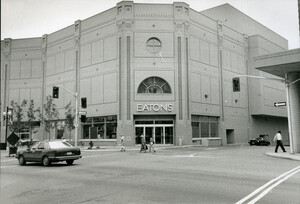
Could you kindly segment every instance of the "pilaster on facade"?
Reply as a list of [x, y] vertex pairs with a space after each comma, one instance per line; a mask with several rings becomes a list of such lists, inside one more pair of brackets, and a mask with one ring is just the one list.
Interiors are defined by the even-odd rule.
[[217, 21], [217, 39], [218, 57], [219, 77], [219, 86], [220, 104], [221, 107], [220, 110], [221, 121], [224, 121], [224, 111], [225, 107], [224, 98], [224, 87], [223, 68], [223, 40], [224, 36], [223, 31], [223, 24], [221, 21]]
[[[134, 5], [132, 1], [123, 1], [117, 4], [117, 10], [116, 23], [118, 35], [118, 59], [119, 68], [118, 66], [119, 74], [119, 89], [118, 102], [119, 112], [118, 110], [119, 117], [118, 128], [118, 132], [122, 133], [126, 135], [133, 135], [134, 133], [132, 129], [133, 111], [132, 103], [134, 99], [134, 96], [131, 91], [134, 83], [132, 79], [133, 74], [133, 70], [131, 65], [133, 60], [133, 29], [134, 20], [133, 22], [134, 10]], [[134, 144], [134, 141], [127, 141], [128, 144]]]

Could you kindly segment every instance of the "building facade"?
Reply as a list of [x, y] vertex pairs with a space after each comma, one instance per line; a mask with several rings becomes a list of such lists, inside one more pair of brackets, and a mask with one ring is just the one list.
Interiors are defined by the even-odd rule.
[[[50, 132], [50, 138], [64, 138], [75, 141], [86, 143], [90, 141], [104, 145], [117, 145], [121, 134], [125, 135], [126, 145], [135, 145], [140, 143], [140, 135], [145, 135], [147, 143], [152, 136], [157, 144], [166, 145], [188, 145], [192, 144], [205, 145], [243, 144], [253, 137], [267, 136], [270, 141], [279, 129], [285, 136], [285, 143], [288, 143], [288, 123], [286, 109], [282, 107], [274, 107], [274, 102], [285, 101], [285, 87], [281, 82], [246, 77], [250, 75], [269, 77], [270, 75], [253, 68], [253, 57], [287, 50], [287, 40], [252, 19], [231, 6], [227, 4], [200, 12], [194, 10], [184, 3], [162, 4], [139, 4], [129, 1], [122, 1], [113, 8], [84, 20], [77, 20], [74, 24], [50, 34], [46, 34], [39, 38], [21, 39], [13, 39], [7, 38], [1, 42], [1, 110], [5, 110], [12, 100], [19, 103], [24, 99], [33, 100], [36, 107], [43, 107], [54, 86], [65, 87], [59, 89], [59, 98], [54, 100], [60, 115], [54, 122]], [[69, 103], [75, 108], [75, 97], [66, 90], [78, 94], [77, 103], [82, 98], [87, 98], [87, 108], [79, 110], [86, 112], [87, 119], [85, 123], [79, 122], [78, 134], [75, 138], [75, 131], [64, 128], [65, 106]], [[40, 140], [48, 138], [42, 128], [43, 124], [37, 122], [32, 138]], [[239, 75], [239, 91], [234, 91], [232, 79]], [[5, 127], [2, 121], [1, 132], [1, 141], [3, 141]]]

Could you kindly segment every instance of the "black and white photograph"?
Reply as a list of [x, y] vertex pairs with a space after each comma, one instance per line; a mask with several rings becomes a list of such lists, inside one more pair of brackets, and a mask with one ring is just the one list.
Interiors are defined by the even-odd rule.
[[299, 204], [300, 198], [300, 0], [136, 0], [132, 1], [112, 0], [1, 0], [0, 127], [0, 204], [211, 204]]

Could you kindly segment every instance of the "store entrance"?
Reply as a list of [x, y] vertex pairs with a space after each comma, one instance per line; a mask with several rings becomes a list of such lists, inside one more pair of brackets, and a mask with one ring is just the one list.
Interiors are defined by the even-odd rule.
[[[154, 124], [136, 124], [135, 127], [136, 140], [136, 144], [141, 144], [141, 140], [140, 136], [143, 135], [145, 135], [146, 143], [148, 143], [150, 142], [150, 138], [153, 137], [155, 144], [164, 144], [162, 145], [169, 144], [173, 144], [174, 132], [174, 128], [173, 121], [170, 121], [169, 123], [173, 122], [171, 123], [173, 124], [162, 124], [158, 121], [156, 121], [152, 123]], [[148, 121], [147, 121], [148, 123], [150, 122]], [[161, 124], [157, 124], [158, 123], [159, 123]]]

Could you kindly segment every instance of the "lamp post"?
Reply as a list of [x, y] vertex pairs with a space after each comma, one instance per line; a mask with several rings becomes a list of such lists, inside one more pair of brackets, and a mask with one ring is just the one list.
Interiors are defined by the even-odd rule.
[[3, 112], [3, 118], [6, 122], [6, 126], [5, 139], [5, 149], [7, 146], [7, 138], [8, 128], [9, 122], [12, 118], [13, 109], [8, 107], [7, 108], [5, 112]]

